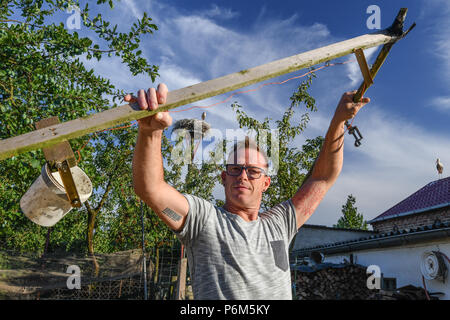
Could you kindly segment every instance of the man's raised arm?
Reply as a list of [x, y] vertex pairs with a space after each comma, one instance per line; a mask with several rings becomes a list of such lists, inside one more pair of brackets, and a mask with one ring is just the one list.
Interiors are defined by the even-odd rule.
[[364, 98], [358, 103], [353, 103], [352, 97], [357, 91], [344, 93], [337, 107], [325, 137], [324, 143], [310, 175], [293, 197], [292, 201], [296, 209], [297, 225], [299, 229], [313, 213], [327, 192], [335, 182], [341, 171], [343, 163], [343, 150], [345, 127], [345, 121], [354, 117], [362, 106], [370, 102], [370, 98]]
[[[173, 230], [180, 230], [184, 225], [189, 208], [189, 204], [184, 196], [171, 186], [165, 182], [164, 178], [163, 161], [161, 151], [161, 141], [164, 129], [171, 125], [172, 121], [170, 114], [166, 111], [138, 120], [139, 124], [138, 135], [133, 160], [133, 177], [134, 189], [137, 195]], [[125, 96], [125, 101], [130, 102], [138, 102], [141, 109], [147, 109], [154, 110], [158, 108], [158, 104], [162, 104], [166, 102], [168, 91], [166, 85], [160, 84], [157, 90], [151, 88], [146, 92], [143, 90], [139, 90], [137, 98], [130, 95]]]

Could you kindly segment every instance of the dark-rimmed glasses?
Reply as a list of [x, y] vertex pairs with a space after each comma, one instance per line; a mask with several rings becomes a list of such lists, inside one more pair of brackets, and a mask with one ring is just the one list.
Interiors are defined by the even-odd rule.
[[266, 175], [266, 171], [264, 169], [257, 167], [252, 166], [248, 166], [233, 164], [230, 164], [226, 165], [226, 173], [231, 176], [240, 176], [242, 172], [243, 169], [245, 169], [247, 176], [251, 179], [258, 179], [260, 178], [262, 174]]

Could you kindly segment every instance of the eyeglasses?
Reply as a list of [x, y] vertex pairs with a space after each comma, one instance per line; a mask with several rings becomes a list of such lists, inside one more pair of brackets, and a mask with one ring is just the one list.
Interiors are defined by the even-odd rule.
[[264, 169], [258, 167], [250, 166], [246, 166], [233, 164], [230, 164], [226, 165], [226, 173], [231, 176], [240, 176], [242, 172], [243, 169], [245, 169], [247, 176], [251, 179], [258, 179], [260, 178], [262, 174], [266, 175], [266, 173]]

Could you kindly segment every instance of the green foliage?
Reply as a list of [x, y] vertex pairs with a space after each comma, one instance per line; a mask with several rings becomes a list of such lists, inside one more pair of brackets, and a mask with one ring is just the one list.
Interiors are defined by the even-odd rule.
[[[88, 70], [83, 63], [83, 59], [101, 59], [116, 55], [128, 66], [131, 75], [145, 74], [155, 81], [158, 68], [149, 64], [141, 55], [139, 44], [143, 35], [152, 33], [158, 29], [146, 14], [138, 21], [131, 25], [128, 32], [121, 33], [99, 14], [94, 17], [89, 16], [88, 3], [81, 12], [83, 27], [95, 33], [98, 40], [95, 44], [91, 39], [81, 37], [76, 31], [70, 32], [61, 24], [48, 23], [48, 18], [74, 4], [78, 5], [78, 1], [40, 0], [24, 0], [20, 1], [2, 1], [0, 8], [0, 107], [2, 115], [0, 122], [0, 140], [33, 131], [35, 122], [56, 115], [63, 122], [111, 108], [110, 97], [115, 101], [123, 97], [125, 93], [111, 84], [109, 80], [96, 75], [92, 69]], [[91, 179], [94, 189], [92, 196], [81, 209], [74, 209], [53, 227], [50, 234], [49, 251], [64, 251], [87, 252], [88, 224], [90, 217], [94, 223], [93, 232], [93, 242], [96, 252], [111, 252], [141, 247], [141, 206], [132, 186], [132, 160], [137, 131], [135, 127], [104, 131], [70, 141], [73, 150], [79, 150], [79, 165]], [[299, 187], [317, 155], [323, 141], [322, 137], [307, 140], [300, 150], [290, 146], [295, 138], [304, 130], [309, 120], [309, 112], [316, 112], [315, 101], [307, 92], [312, 80], [312, 76], [303, 82], [292, 96], [290, 106], [274, 124], [279, 131], [279, 169], [272, 177], [272, 187], [264, 194], [262, 208], [268, 208], [291, 197]], [[0, 167], [0, 246], [5, 249], [40, 252], [44, 250], [48, 229], [38, 226], [25, 217], [19, 207], [19, 200], [40, 174], [40, 170], [45, 161], [41, 150], [30, 152], [2, 161]], [[212, 191], [219, 180], [220, 169], [215, 163], [191, 164], [184, 171], [182, 164], [174, 163], [172, 157], [173, 145], [164, 135], [162, 143], [165, 180], [181, 192], [188, 193], [213, 201]], [[173, 234], [151, 209], [144, 205], [145, 247], [160, 246], [173, 239]], [[233, 104], [241, 128], [255, 129], [270, 129], [270, 118], [261, 122], [246, 115], [241, 106]], [[308, 110], [297, 119], [295, 111], [303, 104]], [[98, 0], [97, 5], [107, 3], [112, 9], [114, 1]], [[13, 12], [22, 18], [12, 19]], [[216, 198], [216, 204], [221, 205], [223, 201]]]
[[[98, 153], [89, 165], [90, 169], [99, 171], [90, 175], [98, 178], [101, 185], [106, 189], [107, 184], [111, 181], [112, 187], [107, 199], [101, 209], [102, 214], [97, 217], [97, 224], [94, 241], [97, 252], [109, 252], [118, 251], [141, 247], [142, 235], [140, 199], [135, 194], [132, 183], [132, 153], [137, 135], [137, 130], [117, 130], [114, 139], [110, 138], [110, 144], [103, 144], [97, 147]], [[162, 145], [162, 154], [164, 161], [164, 175], [166, 182], [181, 192], [194, 194], [204, 198], [212, 200], [212, 191], [217, 178], [217, 170], [215, 166], [209, 165], [198, 166], [189, 164], [187, 172], [183, 174], [183, 164], [175, 163], [171, 156], [174, 146], [163, 134]], [[168, 245], [174, 236], [172, 232], [148, 206], [144, 205], [144, 217], [145, 243], [146, 247]], [[89, 199], [90, 202], [97, 203], [101, 201], [102, 194], [98, 193], [94, 199]], [[109, 152], [113, 148], [118, 151], [114, 153]], [[128, 149], [124, 150], [124, 145], [128, 145]], [[118, 142], [118, 147], [112, 144]], [[205, 183], [198, 183], [199, 179]]]
[[[271, 157], [271, 152], [278, 152], [279, 156], [278, 161], [278, 169], [275, 174], [271, 175], [271, 185], [267, 191], [263, 194], [261, 209], [268, 209], [283, 201], [287, 200], [295, 194], [318, 155], [324, 139], [321, 135], [313, 139], [306, 139], [306, 143], [300, 149], [291, 146], [294, 139], [304, 131], [309, 121], [309, 112], [315, 112], [317, 109], [314, 98], [310, 96], [308, 92], [315, 74], [311, 73], [308, 78], [299, 85], [297, 89], [291, 97], [291, 104], [284, 112], [280, 120], [275, 120], [275, 125], [278, 130], [278, 137], [273, 137], [269, 134], [267, 146], [271, 146], [271, 139], [278, 138], [279, 142], [278, 150], [272, 150], [269, 148], [268, 156]], [[271, 126], [269, 118], [265, 118], [262, 122], [247, 115], [236, 102], [232, 106], [237, 114], [237, 118], [240, 128], [254, 129], [257, 133], [257, 137], [261, 130], [270, 130], [273, 125]], [[295, 117], [295, 110], [303, 106], [306, 108], [307, 112], [302, 113], [298, 121]]]
[[342, 206], [342, 213], [343, 215], [333, 227], [338, 228], [352, 229], [363, 230], [368, 230], [367, 222], [364, 221], [363, 214], [358, 212], [357, 207], [355, 207], [356, 200], [354, 196], [350, 194], [347, 199], [346, 204]]
[[[82, 61], [93, 59], [99, 60], [105, 57], [115, 55], [127, 65], [132, 75], [144, 74], [155, 80], [159, 67], [150, 64], [141, 55], [139, 44], [143, 35], [153, 33], [157, 28], [146, 14], [139, 20], [132, 24], [127, 32], [117, 32], [117, 25], [113, 26], [102, 18], [101, 13], [91, 18], [88, 4], [80, 11], [82, 28], [96, 35], [96, 42], [87, 37], [82, 37], [75, 31], [68, 30], [63, 23], [57, 24], [48, 22], [56, 14], [66, 10], [73, 5], [79, 6], [79, 1], [41, 0], [17, 0], [13, 1], [1, 1], [0, 12], [0, 108], [2, 115], [0, 122], [0, 139], [4, 139], [34, 130], [34, 123], [42, 119], [57, 115], [62, 123], [110, 108], [110, 97], [114, 102], [125, 94], [122, 90], [115, 88], [109, 80], [96, 75], [92, 69], [87, 69]], [[17, 250], [39, 252], [43, 250], [48, 229], [35, 225], [20, 212], [19, 200], [40, 173], [40, 168], [46, 162], [40, 150], [22, 154], [2, 161], [0, 167], [0, 246]], [[109, 181], [113, 181], [115, 187], [120, 183], [118, 178], [127, 167], [118, 165], [130, 160], [131, 155], [129, 151], [134, 143], [135, 135], [115, 132], [100, 134], [83, 149], [79, 166], [87, 172], [94, 185], [94, 194], [88, 203], [96, 203], [95, 208], [99, 205]], [[68, 250], [80, 250], [86, 240], [87, 207], [73, 209], [65, 218], [52, 228], [50, 248], [64, 248]], [[84, 146], [89, 137], [70, 140], [73, 150], [79, 150]], [[96, 5], [99, 12], [103, 10], [101, 4], [108, 2], [109, 8], [114, 6], [114, 1], [98, 0]], [[114, 193], [108, 193], [105, 200], [110, 199]], [[124, 182], [130, 176], [123, 175]]]

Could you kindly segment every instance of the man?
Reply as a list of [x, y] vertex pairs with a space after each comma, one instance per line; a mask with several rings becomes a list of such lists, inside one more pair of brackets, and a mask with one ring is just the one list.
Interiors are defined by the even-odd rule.
[[[133, 161], [133, 178], [135, 191], [177, 235], [186, 248], [195, 299], [292, 299], [288, 252], [289, 244], [297, 231], [311, 215], [339, 175], [343, 162], [344, 122], [354, 117], [362, 106], [369, 102], [370, 98], [364, 98], [357, 105], [352, 102], [353, 92], [347, 92], [342, 97], [333, 116], [322, 147], [310, 176], [292, 198], [263, 213], [259, 212], [262, 195], [270, 186], [270, 178], [267, 174], [268, 163], [265, 154], [253, 143], [247, 141], [243, 144], [237, 144], [228, 158], [226, 168], [221, 175], [225, 193], [225, 205], [220, 208], [205, 200], [192, 195], [183, 195], [164, 181], [161, 142], [163, 130], [172, 124], [172, 118], [167, 111], [139, 120], [138, 136]], [[125, 96], [126, 102], [137, 101], [142, 109], [154, 110], [166, 102], [168, 88], [162, 83], [157, 89], [151, 88], [146, 92], [140, 89], [137, 97]]]

